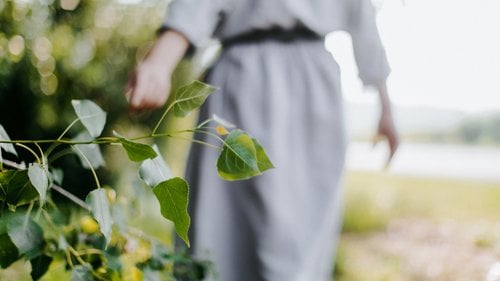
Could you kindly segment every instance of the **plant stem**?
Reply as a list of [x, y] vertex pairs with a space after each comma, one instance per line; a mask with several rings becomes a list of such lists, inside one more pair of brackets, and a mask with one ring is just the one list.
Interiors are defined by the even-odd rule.
[[196, 129], [200, 129], [201, 128], [205, 125], [214, 120], [213, 118], [210, 118], [206, 120], [199, 124], [196, 128]]
[[[37, 160], [37, 162], [41, 164], [41, 161], [39, 157], [34, 151], [35, 150], [33, 150], [27, 146], [21, 143], [16, 143], [16, 145], [25, 149], [31, 153]], [[35, 141], [34, 143], [36, 143]]]
[[175, 101], [171, 103], [167, 108], [160, 119], [159, 120], [153, 130], [151, 134], [152, 136], [156, 134], [156, 133], [159, 128], [159, 127], [167, 115], [173, 107], [177, 102]]
[[64, 135], [79, 121], [81, 120], [78, 118], [75, 119], [75, 120], [71, 122], [69, 126], [68, 124], [68, 126], [57, 139], [58, 141], [63, 139]]
[[67, 191], [61, 187], [53, 184], [51, 187], [51, 189], [52, 189], [64, 196], [75, 203], [76, 204], [83, 208], [87, 210], [89, 210], [89, 206], [82, 200], [71, 193]]
[[88, 165], [92, 173], [96, 183], [98, 189], [102, 188], [101, 187], [100, 183], [95, 170], [92, 165], [88, 158], [85, 155], [77, 146], [73, 146], [73, 147], [84, 159]]

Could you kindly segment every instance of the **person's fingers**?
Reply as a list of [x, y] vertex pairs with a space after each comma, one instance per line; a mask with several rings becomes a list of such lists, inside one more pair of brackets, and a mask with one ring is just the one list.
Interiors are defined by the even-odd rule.
[[388, 158], [386, 163], [386, 167], [388, 167], [397, 151], [399, 146], [399, 138], [397, 134], [393, 131], [389, 131], [391, 132], [388, 132], [387, 137], [389, 148], [389, 153]]

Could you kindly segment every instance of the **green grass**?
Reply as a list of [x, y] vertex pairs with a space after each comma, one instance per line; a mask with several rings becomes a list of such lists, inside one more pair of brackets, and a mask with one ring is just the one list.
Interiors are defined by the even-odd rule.
[[[435, 277], [431, 278], [413, 268], [415, 261], [425, 263], [426, 251], [432, 251], [439, 247], [460, 247], [464, 245], [462, 252], [458, 249], [456, 254], [460, 255], [467, 250], [472, 260], [476, 256], [499, 256], [500, 234], [497, 227], [500, 216], [500, 183], [423, 178], [400, 176], [382, 172], [348, 172], [345, 183], [345, 211], [343, 232], [337, 256], [337, 281], [354, 281], [445, 280], [477, 280], [484, 279], [486, 265], [471, 263], [467, 267], [475, 267], [475, 273], [468, 272], [462, 274], [482, 274], [481, 277], [452, 277], [455, 272], [461, 272], [462, 265], [448, 261], [449, 265], [441, 266], [441, 260], [436, 260], [442, 268]], [[392, 227], [397, 224], [409, 227], [406, 231], [395, 231], [399, 236], [388, 235]], [[452, 233], [444, 232], [440, 229], [453, 229]], [[452, 253], [450, 259], [461, 260]], [[437, 253], [433, 252], [429, 256], [429, 260]], [[433, 239], [439, 242], [433, 247]], [[393, 245], [400, 247], [396, 252]]]

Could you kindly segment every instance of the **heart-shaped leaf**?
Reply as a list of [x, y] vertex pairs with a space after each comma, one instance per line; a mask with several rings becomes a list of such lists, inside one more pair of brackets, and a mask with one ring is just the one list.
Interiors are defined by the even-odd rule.
[[172, 174], [171, 170], [161, 155], [157, 146], [153, 144], [153, 148], [157, 154], [156, 158], [151, 159], [147, 159], [143, 161], [140, 167], [139, 173], [140, 177], [148, 186], [153, 187], [157, 185], [162, 182], [172, 178]]
[[87, 100], [72, 100], [72, 105], [78, 117], [91, 136], [94, 138], [100, 136], [103, 130], [106, 123], [106, 112], [104, 111], [98, 106], [94, 102]]
[[49, 267], [52, 262], [53, 258], [49, 256], [45, 255], [41, 255], [41, 256], [34, 258], [30, 260], [32, 270], [30, 274], [33, 280], [38, 280], [48, 271]]
[[233, 130], [226, 139], [223, 149], [217, 161], [217, 168], [220, 177], [226, 180], [238, 180], [247, 179], [259, 175], [264, 171], [274, 167], [269, 159], [264, 149], [256, 139], [250, 137], [248, 134], [241, 130]]
[[89, 206], [89, 208], [94, 218], [99, 224], [100, 231], [104, 236], [106, 240], [106, 245], [108, 245], [111, 239], [113, 221], [112, 219], [110, 205], [108, 197], [105, 189], [101, 188], [92, 191], [88, 194], [86, 198], [86, 202]]
[[18, 250], [19, 254], [25, 255], [29, 259], [40, 255], [43, 251], [44, 242], [43, 231], [41, 227], [31, 219], [26, 220], [23, 216], [12, 216], [8, 221], [7, 226], [8, 234], [11, 240], [16, 246]]
[[134, 142], [128, 139], [127, 139], [115, 132], [114, 133], [124, 148], [130, 160], [136, 162], [140, 162], [149, 159], [156, 158], [157, 154], [151, 146], [145, 144]]
[[45, 203], [46, 195], [47, 191], [49, 187], [49, 178], [48, 171], [41, 165], [37, 163], [34, 163], [29, 166], [28, 170], [28, 174], [30, 181], [33, 186], [38, 192], [40, 196], [41, 204]]
[[183, 117], [187, 116], [190, 112], [198, 108], [205, 102], [206, 98], [216, 90], [216, 88], [210, 85], [203, 83], [199, 81], [195, 81], [179, 88], [175, 95], [174, 106], [173, 108], [175, 116], [179, 117]]
[[189, 247], [188, 231], [190, 223], [190, 218], [187, 210], [188, 204], [189, 188], [187, 182], [181, 178], [176, 177], [160, 183], [152, 189], [159, 201], [161, 209], [161, 214], [167, 219], [174, 223], [176, 232], [185, 242]]
[[246, 179], [260, 174], [257, 159], [257, 153], [255, 145], [251, 137], [241, 130], [233, 130], [226, 139], [223, 149], [217, 161], [217, 167], [219, 175], [226, 180], [235, 180]]

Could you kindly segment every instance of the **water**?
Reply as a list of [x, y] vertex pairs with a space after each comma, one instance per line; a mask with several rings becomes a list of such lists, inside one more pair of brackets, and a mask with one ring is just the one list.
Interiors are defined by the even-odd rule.
[[[500, 148], [454, 145], [420, 144], [405, 143], [400, 146], [398, 151], [387, 170], [391, 174], [443, 178], [465, 180], [475, 180], [500, 183]], [[382, 143], [374, 147], [369, 143], [354, 142], [349, 145], [347, 156], [347, 168], [351, 170], [364, 171], [379, 171], [384, 170], [385, 164], [387, 157], [387, 149]]]

